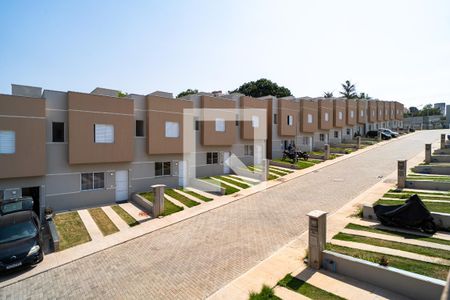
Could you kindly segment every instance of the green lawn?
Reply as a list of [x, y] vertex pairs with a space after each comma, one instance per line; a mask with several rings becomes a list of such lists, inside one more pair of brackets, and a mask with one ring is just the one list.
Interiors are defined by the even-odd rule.
[[174, 198], [182, 203], [188, 207], [192, 207], [201, 204], [177, 192], [176, 191], [176, 190], [170, 188], [166, 188], [164, 192], [168, 195]]
[[448, 192], [435, 192], [419, 191], [401, 190], [393, 189], [391, 189], [387, 192], [392, 193], [407, 193], [423, 195], [437, 195], [450, 196], [450, 193]]
[[328, 292], [297, 278], [293, 277], [290, 273], [282, 279], [277, 284], [281, 286], [287, 288], [303, 295], [311, 299], [324, 300], [341, 300], [346, 299], [329, 292]]
[[243, 189], [246, 189], [250, 187], [251, 186], [247, 184], [224, 176], [215, 176], [212, 178], [217, 178], [223, 181], [227, 182], [231, 184], [239, 187]]
[[131, 227], [135, 226], [140, 224], [136, 219], [129, 214], [122, 208], [118, 205], [114, 205], [110, 207]]
[[[431, 202], [423, 201], [424, 204], [428, 209], [429, 210], [433, 212], [450, 213], [450, 203], [436, 202]], [[393, 200], [384, 200], [379, 199], [375, 204], [390, 205], [399, 205], [404, 203], [403, 201]]]
[[449, 251], [421, 246], [413, 245], [405, 243], [398, 242], [385, 240], [381, 239], [350, 234], [340, 232], [333, 237], [333, 239], [352, 242], [362, 243], [380, 247], [395, 249], [432, 257], [436, 257], [446, 259], [450, 259], [450, 251]]
[[60, 241], [59, 244], [59, 251], [78, 245], [91, 241], [91, 238], [77, 211], [72, 212], [57, 214], [53, 219], [57, 229]]
[[289, 173], [283, 172], [283, 171], [272, 168], [269, 168], [269, 172], [275, 174], [275, 175], [284, 176], [288, 174]]
[[399, 236], [404, 238], [420, 240], [428, 242], [438, 243], [439, 244], [450, 245], [450, 240], [446, 240], [437, 238], [429, 237], [407, 233], [397, 231], [393, 230], [384, 229], [380, 229], [372, 227], [359, 225], [358, 224], [348, 223], [345, 228], [355, 230], [365, 231], [374, 233], [391, 235], [395, 236]]
[[187, 189], [182, 189], [182, 191], [205, 202], [208, 202], [213, 200], [213, 198], [206, 197], [195, 192]]
[[236, 175], [234, 175], [230, 174], [229, 176], [238, 181], [244, 182], [245, 183], [249, 185], [254, 185], [259, 183], [259, 182], [247, 180], [243, 178], [239, 177]]
[[[164, 201], [164, 211], [162, 215], [165, 216], [178, 212], [184, 209], [185, 208], [176, 205], [170, 201], [165, 198]], [[140, 195], [152, 203], [154, 203], [154, 196], [153, 192], [144, 192], [138, 194]]]
[[272, 169], [282, 172], [289, 174], [293, 173], [294, 171], [283, 168], [276, 166], [272, 166], [271, 164], [270, 169]]
[[354, 150], [353, 148], [346, 148], [334, 147], [330, 147], [330, 152], [338, 153], [349, 154], [355, 151]]
[[217, 186], [219, 186], [225, 188], [225, 195], [229, 195], [238, 192], [239, 190], [235, 188], [223, 183], [218, 181], [211, 177], [206, 177], [202, 179], [208, 182]]
[[281, 300], [281, 298], [277, 297], [274, 293], [273, 289], [266, 285], [263, 285], [263, 286], [260, 292], [251, 292], [249, 295], [249, 300]]
[[368, 261], [375, 263], [379, 263], [381, 258], [384, 257], [388, 260], [388, 266], [427, 276], [443, 280], [446, 280], [447, 275], [450, 268], [449, 266], [442, 265], [431, 263], [405, 258], [368, 251], [361, 250], [335, 245], [328, 243], [325, 249], [339, 253]]
[[450, 182], [450, 176], [434, 176], [430, 175], [430, 176], [415, 174], [410, 174], [407, 176], [407, 180], [410, 180], [415, 181], [413, 180], [420, 181], [427, 181], [446, 182]]
[[[294, 165], [300, 168], [300, 169], [304, 169], [312, 166], [322, 161], [314, 160], [310, 160], [306, 161], [302, 160], [298, 160]], [[287, 168], [288, 167], [293, 163], [290, 161], [284, 161], [280, 159], [276, 159], [272, 160], [281, 163], [286, 164]], [[274, 173], [276, 174], [275, 171]]]
[[92, 209], [88, 209], [88, 211], [95, 222], [104, 236], [120, 231], [101, 208], [94, 208]]
[[[433, 200], [450, 201], [450, 197], [442, 197], [442, 195], [419, 194], [418, 194], [419, 197], [423, 200]], [[411, 196], [417, 193], [387, 193], [382, 196], [385, 198], [390, 198], [407, 199]]]

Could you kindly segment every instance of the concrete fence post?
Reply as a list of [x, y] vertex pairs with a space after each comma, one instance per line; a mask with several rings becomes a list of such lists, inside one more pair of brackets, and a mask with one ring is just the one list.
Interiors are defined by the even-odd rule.
[[407, 160], [399, 160], [398, 163], [398, 180], [397, 187], [401, 189], [406, 187], [406, 182], [407, 164]]
[[267, 181], [269, 177], [269, 160], [267, 159], [262, 159], [262, 168], [261, 181]]
[[324, 147], [324, 160], [329, 160], [330, 156], [330, 146], [329, 144], [325, 144]]
[[425, 163], [429, 164], [430, 162], [431, 164], [431, 144], [425, 144]]
[[322, 264], [323, 256], [323, 251], [325, 250], [326, 240], [326, 231], [327, 213], [319, 210], [315, 210], [308, 213], [309, 221], [308, 249], [308, 266], [319, 270]]
[[382, 138], [381, 131], [378, 131], [377, 137], [377, 141], [380, 142], [381, 142]]
[[361, 136], [358, 136], [357, 139], [357, 149], [360, 149], [361, 147]]
[[441, 134], [440, 147], [441, 149], [445, 149], [445, 134]]
[[166, 185], [162, 184], [157, 184], [151, 186], [153, 190], [154, 198], [153, 208], [152, 211], [153, 213], [153, 217], [158, 217], [163, 214], [164, 210], [164, 192]]

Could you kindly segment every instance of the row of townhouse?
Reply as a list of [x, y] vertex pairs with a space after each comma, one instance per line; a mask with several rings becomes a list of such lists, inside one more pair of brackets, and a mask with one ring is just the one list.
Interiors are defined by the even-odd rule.
[[[55, 91], [20, 85], [12, 85], [12, 95], [0, 95], [0, 200], [4, 190], [20, 189], [23, 196], [32, 196], [35, 201], [35, 209], [42, 216], [45, 206], [59, 211], [103, 205], [127, 200], [133, 192], [148, 191], [153, 184], [161, 183], [170, 186], [185, 185], [188, 174], [194, 173], [196, 177], [212, 176], [230, 172], [230, 165], [223, 163], [234, 155], [245, 164], [253, 164], [255, 159], [280, 157], [284, 148], [292, 142], [304, 150], [319, 148], [326, 143], [338, 143], [345, 139], [351, 139], [356, 131], [361, 133], [379, 127], [401, 128], [403, 105], [397, 102], [347, 100], [343, 99], [277, 98], [272, 96], [253, 98], [237, 94], [221, 95], [202, 93], [174, 99], [171, 93], [157, 92], [147, 95], [130, 94], [125, 97], [117, 97], [118, 91], [100, 88], [88, 93]], [[251, 116], [243, 117], [243, 111], [253, 111]], [[211, 116], [205, 116], [207, 110], [213, 111]]]

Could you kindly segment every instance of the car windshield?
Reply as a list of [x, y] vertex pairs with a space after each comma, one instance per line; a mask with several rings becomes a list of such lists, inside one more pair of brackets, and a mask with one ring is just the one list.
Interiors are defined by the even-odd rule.
[[0, 228], [0, 243], [5, 243], [26, 238], [34, 237], [37, 233], [37, 229], [34, 223], [30, 220], [25, 222], [14, 224], [9, 225]]

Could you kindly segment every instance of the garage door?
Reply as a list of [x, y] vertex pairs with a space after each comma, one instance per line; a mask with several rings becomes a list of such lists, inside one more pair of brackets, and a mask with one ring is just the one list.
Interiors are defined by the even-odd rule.
[[116, 171], [116, 202], [119, 201], [123, 201], [128, 200], [128, 171], [126, 170], [122, 170], [120, 171]]

